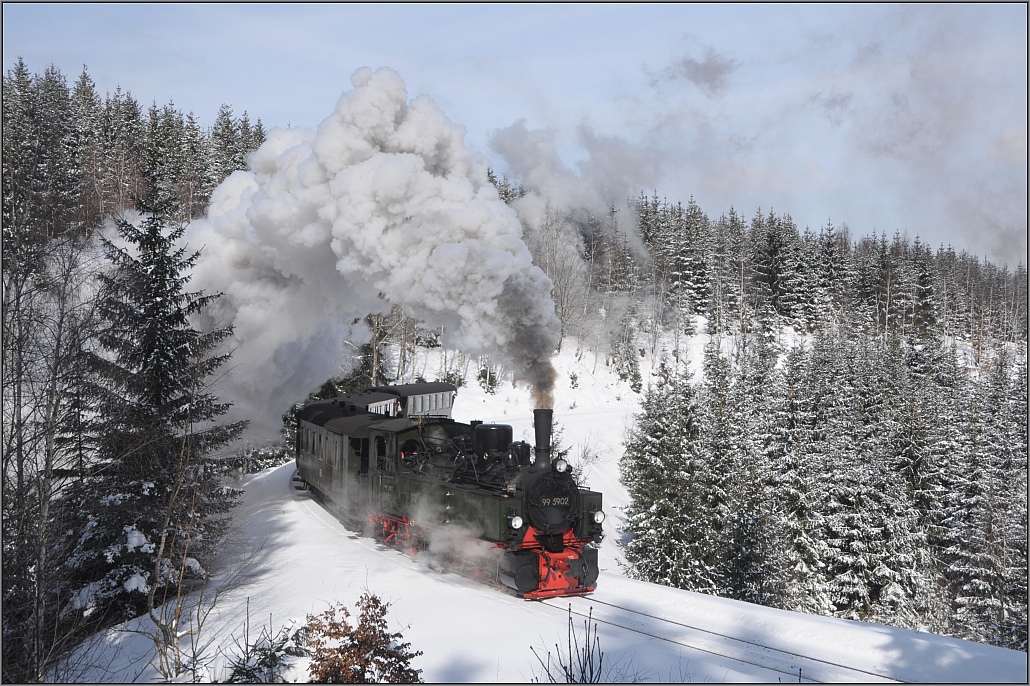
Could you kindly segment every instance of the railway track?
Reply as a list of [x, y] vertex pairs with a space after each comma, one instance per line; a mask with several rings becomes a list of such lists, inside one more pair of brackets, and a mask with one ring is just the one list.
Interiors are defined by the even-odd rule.
[[[633, 633], [692, 651], [696, 651], [755, 667], [759, 670], [784, 675], [778, 680], [783, 683], [822, 683], [845, 682], [868, 683], [901, 683], [896, 678], [870, 670], [852, 667], [842, 663], [802, 654], [705, 628], [691, 623], [648, 613], [599, 599], [595, 596], [568, 596], [534, 602], [529, 605], [545, 606], [564, 615], [571, 610], [574, 616], [586, 618], [590, 616], [598, 624]], [[334, 528], [341, 523], [338, 517], [312, 498], [302, 503], [302, 507], [314, 518]], [[380, 543], [349, 530], [339, 532], [356, 539], [366, 548], [381, 547]]]
[[639, 634], [650, 638], [783, 674], [783, 682], [808, 682], [812, 683], [845, 682], [870, 683], [874, 682], [899, 683], [894, 677], [820, 658], [804, 655], [671, 619], [654, 615], [600, 600], [593, 596], [544, 600], [543, 604], [565, 613], [571, 611], [574, 615], [586, 618], [590, 615], [596, 623]]

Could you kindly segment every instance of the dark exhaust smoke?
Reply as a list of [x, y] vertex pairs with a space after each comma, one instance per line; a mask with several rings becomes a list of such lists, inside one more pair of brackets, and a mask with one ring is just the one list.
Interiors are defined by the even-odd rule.
[[553, 409], [534, 409], [535, 449], [535, 453], [536, 459], [535, 464], [536, 468], [550, 466], [551, 441]]

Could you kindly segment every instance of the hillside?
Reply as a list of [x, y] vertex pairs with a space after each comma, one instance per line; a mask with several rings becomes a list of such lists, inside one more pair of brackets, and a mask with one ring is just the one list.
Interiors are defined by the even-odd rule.
[[[595, 595], [571, 601], [526, 602], [469, 579], [439, 570], [429, 559], [414, 560], [347, 529], [305, 493], [290, 488], [291, 464], [245, 477], [245, 499], [234, 515], [239, 532], [226, 552], [215, 584], [222, 584], [233, 569], [246, 562], [241, 580], [219, 598], [198, 640], [208, 658], [199, 675], [205, 680], [226, 678], [226, 654], [243, 641], [248, 610], [251, 640], [269, 623], [276, 628], [298, 621], [338, 600], [353, 609], [357, 598], [366, 588], [391, 603], [390, 626], [424, 654], [413, 662], [428, 682], [520, 682], [542, 677], [532, 646], [540, 656], [566, 642], [569, 606], [581, 631], [583, 615], [593, 613], [609, 680], [722, 682], [833, 681], [1026, 682], [1027, 654], [908, 630], [781, 611], [634, 581], [623, 575], [617, 529], [628, 496], [619, 482], [617, 465], [624, 430], [639, 405], [639, 397], [588, 352], [578, 361], [571, 346], [555, 359], [560, 374], [555, 393], [555, 416], [574, 463], [580, 463], [591, 487], [604, 492], [609, 534], [601, 549], [602, 572]], [[101, 681], [150, 681], [158, 676], [148, 663], [154, 650], [143, 620], [134, 620], [95, 646], [82, 679]], [[462, 387], [455, 406], [455, 418], [511, 423], [516, 436], [531, 439], [529, 393], [507, 383], [489, 395], [478, 386]], [[306, 680], [302, 661], [287, 675], [293, 680]], [[643, 358], [642, 373], [648, 378], [650, 358]]]

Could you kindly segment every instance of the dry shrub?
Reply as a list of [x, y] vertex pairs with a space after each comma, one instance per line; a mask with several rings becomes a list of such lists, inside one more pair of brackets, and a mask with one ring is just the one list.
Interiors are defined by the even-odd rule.
[[309, 646], [313, 651], [308, 673], [312, 681], [326, 683], [421, 683], [421, 670], [410, 667], [411, 659], [422, 655], [422, 651], [411, 652], [409, 643], [401, 643], [402, 633], [388, 633], [386, 615], [389, 605], [373, 594], [366, 592], [358, 599], [359, 617], [357, 627], [352, 627], [349, 621], [352, 616], [345, 606], [339, 605], [330, 608], [321, 614], [308, 616]]

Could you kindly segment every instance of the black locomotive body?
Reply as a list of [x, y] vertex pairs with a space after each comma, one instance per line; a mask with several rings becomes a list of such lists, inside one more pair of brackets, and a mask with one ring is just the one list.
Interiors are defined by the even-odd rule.
[[307, 486], [350, 520], [368, 520], [378, 538], [388, 543], [409, 548], [413, 555], [425, 549], [447, 555], [457, 563], [488, 579], [496, 580], [525, 598], [536, 599], [593, 592], [599, 574], [597, 545], [603, 537], [602, 494], [578, 486], [565, 459], [550, 459], [551, 410], [534, 410], [536, 447], [514, 440], [511, 425], [455, 422], [449, 415], [456, 387], [445, 383], [421, 383], [371, 388], [360, 394], [309, 403], [298, 410], [296, 456], [298, 470]]

